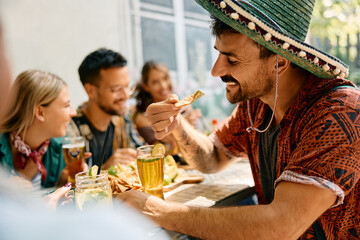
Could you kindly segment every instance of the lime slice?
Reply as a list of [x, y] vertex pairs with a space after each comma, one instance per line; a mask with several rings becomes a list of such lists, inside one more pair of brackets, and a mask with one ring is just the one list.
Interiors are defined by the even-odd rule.
[[159, 143], [157, 144], [155, 144], [151, 151], [151, 155], [152, 157], [163, 156], [165, 153], [165, 146], [163, 144]]
[[113, 167], [115, 166], [111, 166], [108, 170], [108, 174], [111, 175], [116, 176], [117, 172], [115, 168]]
[[89, 170], [89, 176], [96, 176], [98, 171], [98, 167], [99, 166], [96, 165], [92, 166]]
[[165, 186], [169, 185], [172, 181], [171, 179], [165, 178], [164, 177], [163, 186]]
[[176, 163], [174, 159], [171, 155], [169, 155], [165, 157], [164, 162], [164, 180], [165, 178], [167, 182], [172, 182], [176, 177], [178, 173], [178, 168]]

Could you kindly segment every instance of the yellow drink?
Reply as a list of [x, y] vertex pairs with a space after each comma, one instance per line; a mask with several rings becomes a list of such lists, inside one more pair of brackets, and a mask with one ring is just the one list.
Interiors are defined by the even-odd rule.
[[140, 180], [145, 192], [158, 197], [164, 199], [163, 192], [164, 169], [164, 157], [152, 157], [150, 155], [146, 156], [143, 156], [137, 159], [137, 167]]

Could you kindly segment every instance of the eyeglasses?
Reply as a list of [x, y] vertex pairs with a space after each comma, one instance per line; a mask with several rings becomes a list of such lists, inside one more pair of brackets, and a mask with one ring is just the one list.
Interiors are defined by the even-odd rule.
[[[116, 94], [125, 93], [129, 95], [132, 95], [133, 94], [135, 89], [136, 89], [136, 84], [132, 85], [131, 87], [127, 86], [126, 87], [120, 86], [108, 87], [107, 86], [106, 91], [108, 91], [113, 94]], [[95, 87], [100, 88], [100, 86], [96, 85], [94, 85]]]
[[117, 86], [115, 87], [111, 87], [107, 88], [110, 92], [115, 94], [124, 93], [129, 94], [130, 90], [129, 86], [125, 87], [121, 86]]

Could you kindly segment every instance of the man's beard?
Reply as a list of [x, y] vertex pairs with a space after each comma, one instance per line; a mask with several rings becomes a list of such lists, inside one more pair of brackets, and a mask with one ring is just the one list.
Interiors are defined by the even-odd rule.
[[120, 115], [119, 113], [110, 107], [107, 107], [102, 105], [98, 105], [101, 110], [109, 115]]
[[[113, 108], [109, 106], [106, 106], [99, 101], [98, 100], [98, 105], [101, 110], [109, 115], [112, 115], [121, 116], [125, 115], [126, 111], [126, 108], [124, 108], [119, 111], [118, 111]], [[118, 101], [114, 102], [114, 105], [116, 102]], [[120, 101], [122, 100], [117, 100]]]
[[227, 94], [226, 94], [228, 101], [232, 104], [233, 104], [244, 101], [263, 96], [263, 95], [267, 93], [271, 90], [273, 86], [273, 82], [270, 76], [262, 71], [257, 73], [257, 75], [255, 79], [258, 80], [262, 78], [266, 77], [266, 81], [260, 81], [259, 87], [261, 87], [261, 89], [256, 89], [251, 92], [249, 90], [247, 91], [243, 91], [241, 84], [234, 78], [232, 76], [228, 75], [222, 76], [221, 79], [224, 83], [231, 82], [235, 83], [237, 84], [239, 89], [236, 93], [232, 93], [232, 95], [230, 95], [231, 91], [227, 89], [226, 88]]
[[227, 89], [226, 88], [226, 92], [229, 93], [226, 95], [229, 102], [232, 104], [246, 100], [248, 98], [247, 94], [244, 94], [243, 90], [242, 92], [242, 88], [239, 82], [231, 76], [230, 75], [226, 75], [221, 77], [221, 80], [225, 83], [231, 82], [236, 83], [239, 89], [235, 94], [231, 95], [229, 95], [231, 91]]

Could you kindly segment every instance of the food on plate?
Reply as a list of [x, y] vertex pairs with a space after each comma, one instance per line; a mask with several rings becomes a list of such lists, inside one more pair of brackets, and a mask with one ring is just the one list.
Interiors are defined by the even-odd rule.
[[137, 190], [141, 189], [141, 186], [139, 178], [137, 174], [135, 161], [131, 163], [127, 165], [122, 165], [120, 164], [113, 166], [108, 169], [108, 178], [110, 182], [110, 185], [112, 189], [112, 193], [115, 194], [121, 193], [128, 190]]
[[[113, 194], [117, 194], [129, 190], [141, 190], [141, 185], [139, 177], [137, 171], [136, 162], [133, 162], [127, 165], [123, 165], [119, 164], [111, 167], [108, 170], [108, 177]], [[183, 176], [186, 175], [185, 171], [180, 172], [175, 161], [171, 155], [167, 155], [164, 160], [164, 186], [168, 185], [174, 181], [179, 175]], [[159, 149], [155, 151], [162, 151]]]
[[175, 104], [176, 107], [183, 107], [189, 105], [204, 95], [204, 93], [199, 90], [195, 92], [195, 93], [188, 96], [176, 103]]

